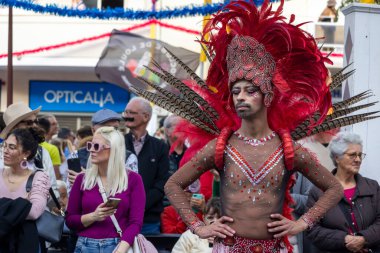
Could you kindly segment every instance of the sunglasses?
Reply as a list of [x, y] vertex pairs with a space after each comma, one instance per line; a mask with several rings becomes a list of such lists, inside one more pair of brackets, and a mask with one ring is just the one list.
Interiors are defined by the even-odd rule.
[[89, 151], [99, 152], [105, 149], [109, 149], [110, 147], [110, 146], [97, 143], [89, 142], [87, 142], [87, 146], [86, 147], [87, 151], [91, 152]]
[[19, 122], [22, 123], [28, 126], [31, 126], [35, 124], [38, 124], [38, 120], [36, 119], [34, 120], [23, 120]]

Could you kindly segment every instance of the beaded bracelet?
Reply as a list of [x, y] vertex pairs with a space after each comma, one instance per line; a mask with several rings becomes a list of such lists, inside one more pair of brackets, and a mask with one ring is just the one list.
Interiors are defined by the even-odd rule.
[[316, 224], [311, 220], [313, 219], [311, 219], [306, 215], [302, 215], [301, 218], [308, 226], [308, 230], [309, 230]]
[[195, 233], [195, 229], [199, 228], [197, 227], [205, 226], [205, 223], [201, 221], [197, 220], [199, 221], [195, 221], [192, 223], [191, 224], [189, 227], [189, 229], [194, 235]]

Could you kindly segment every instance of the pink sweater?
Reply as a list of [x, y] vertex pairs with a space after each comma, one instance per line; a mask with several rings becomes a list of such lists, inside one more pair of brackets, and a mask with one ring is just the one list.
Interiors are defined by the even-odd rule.
[[[26, 219], [32, 220], [36, 220], [41, 216], [45, 209], [49, 195], [50, 181], [48, 175], [44, 172], [37, 172], [33, 180], [32, 187], [31, 191], [30, 191], [28, 199], [32, 203], [32, 207]], [[16, 199], [20, 197], [23, 198], [27, 198], [26, 188], [25, 190], [27, 179], [20, 186], [16, 191], [10, 191], [6, 185], [4, 181], [3, 174], [4, 169], [0, 168], [0, 198], [6, 197], [4, 198]]]

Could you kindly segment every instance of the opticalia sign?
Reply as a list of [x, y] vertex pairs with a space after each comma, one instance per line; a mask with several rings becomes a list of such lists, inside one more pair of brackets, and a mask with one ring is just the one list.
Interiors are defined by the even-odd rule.
[[101, 109], [106, 108], [119, 112], [123, 111], [126, 104], [129, 100], [130, 96], [129, 92], [119, 86], [107, 83], [91, 82], [59, 81], [39, 81], [31, 80], [29, 90], [30, 94], [29, 99], [29, 104], [31, 108], [37, 108], [38, 106], [42, 106], [42, 111], [59, 112], [95, 112]]

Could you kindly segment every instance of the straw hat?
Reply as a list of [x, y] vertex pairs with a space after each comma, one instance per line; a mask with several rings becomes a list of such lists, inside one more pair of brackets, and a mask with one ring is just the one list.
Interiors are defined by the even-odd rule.
[[334, 7], [336, 4], [336, 0], [328, 0], [327, 2], [327, 6], [330, 7]]
[[41, 108], [41, 106], [34, 110], [30, 108], [25, 104], [21, 102], [17, 103], [15, 103], [9, 106], [6, 110], [3, 115], [4, 123], [5, 121], [6, 126], [3, 130], [0, 135], [1, 138], [5, 138], [6, 136], [18, 123], [27, 118], [31, 115], [35, 114], [36, 115], [40, 112]]

